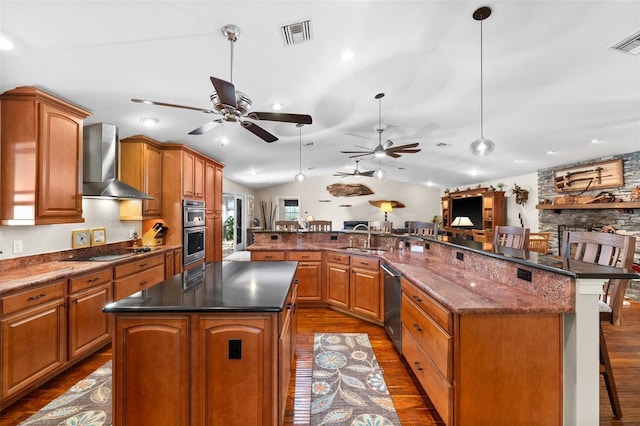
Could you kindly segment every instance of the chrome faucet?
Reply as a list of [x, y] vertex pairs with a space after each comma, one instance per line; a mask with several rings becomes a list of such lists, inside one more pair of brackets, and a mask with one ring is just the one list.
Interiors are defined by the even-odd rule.
[[370, 248], [371, 246], [371, 231], [370, 224], [368, 221], [367, 225], [363, 224], [359, 224], [355, 226], [354, 225], [353, 231], [355, 231], [360, 227], [365, 227], [363, 228], [367, 230], [367, 240], [365, 240], [363, 244], [364, 248]]

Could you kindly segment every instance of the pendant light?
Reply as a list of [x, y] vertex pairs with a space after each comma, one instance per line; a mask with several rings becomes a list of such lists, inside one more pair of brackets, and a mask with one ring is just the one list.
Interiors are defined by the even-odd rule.
[[476, 140], [471, 144], [470, 149], [473, 154], [477, 156], [485, 156], [491, 153], [494, 149], [495, 145], [493, 141], [484, 137], [483, 130], [483, 30], [483, 26], [482, 25], [483, 21], [491, 15], [491, 9], [488, 7], [479, 7], [473, 14], [473, 19], [480, 21], [480, 112], [481, 130], [480, 138]]
[[295, 176], [295, 180], [298, 182], [303, 182], [306, 178], [306, 176], [302, 173], [301, 169], [302, 145], [302, 141], [301, 133], [303, 125], [302, 123], [299, 123], [295, 125], [300, 129], [299, 132], [299, 173]]
[[378, 179], [382, 179], [385, 177], [385, 173], [381, 165], [381, 159], [379, 159], [379, 168], [375, 171], [374, 176], [375, 177]]

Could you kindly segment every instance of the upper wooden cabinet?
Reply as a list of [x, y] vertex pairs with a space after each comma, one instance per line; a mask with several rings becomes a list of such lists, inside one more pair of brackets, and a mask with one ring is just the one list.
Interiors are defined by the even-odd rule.
[[451, 226], [455, 218], [461, 216], [469, 217], [474, 225], [473, 228], [494, 230], [496, 226], [504, 226], [506, 223], [506, 208], [504, 195], [504, 191], [492, 191], [487, 188], [478, 188], [462, 191], [453, 192], [441, 198], [442, 208], [442, 226], [446, 229]]
[[2, 225], [22, 224], [28, 225], [83, 222], [82, 213], [82, 167], [83, 119], [91, 115], [89, 111], [57, 98], [34, 87], [19, 87], [1, 94], [1, 113], [0, 218]]
[[183, 196], [187, 199], [204, 199], [204, 178], [205, 160], [201, 157], [189, 151], [184, 151], [182, 156], [183, 166]]
[[143, 135], [138, 135], [120, 140], [120, 180], [145, 193], [153, 197], [153, 200], [142, 200], [142, 211], [143, 219], [157, 218], [162, 216], [162, 148], [160, 143]]

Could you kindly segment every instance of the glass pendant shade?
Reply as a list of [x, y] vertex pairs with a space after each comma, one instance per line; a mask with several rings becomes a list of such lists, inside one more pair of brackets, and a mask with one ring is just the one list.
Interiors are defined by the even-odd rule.
[[477, 156], [485, 156], [494, 151], [495, 145], [493, 141], [489, 139], [483, 138], [481, 137], [473, 142], [470, 146], [470, 149], [473, 154]]
[[295, 176], [295, 180], [298, 182], [303, 182], [306, 178], [306, 176], [301, 172], [300, 172]]

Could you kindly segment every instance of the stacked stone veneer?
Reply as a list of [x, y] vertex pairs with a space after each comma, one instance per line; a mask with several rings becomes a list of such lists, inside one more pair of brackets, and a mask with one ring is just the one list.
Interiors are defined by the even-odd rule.
[[[617, 209], [582, 209], [578, 210], [568, 209], [558, 210], [558, 212], [551, 210], [539, 210], [539, 229], [543, 232], [550, 232], [549, 252], [558, 254], [558, 226], [563, 226], [570, 230], [587, 230], [600, 231], [605, 225], [612, 225], [617, 229], [633, 234], [637, 238], [635, 257], [635, 262], [638, 263], [640, 258], [640, 209], [631, 210]], [[605, 189], [624, 201], [629, 201], [632, 187], [640, 186], [640, 150], [636, 152], [557, 166], [553, 168], [538, 170], [538, 193], [540, 198], [538, 202], [544, 199], [552, 200], [556, 197], [564, 195], [555, 191], [553, 175], [554, 170], [561, 168], [586, 165], [597, 162], [623, 158], [624, 187]], [[633, 281], [627, 292], [628, 297], [640, 300], [640, 281]], [[596, 195], [600, 190], [589, 191], [584, 195]]]

